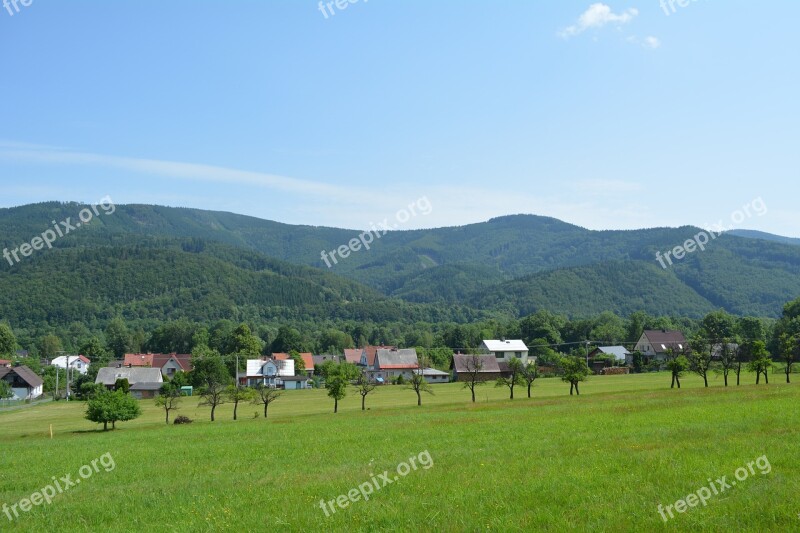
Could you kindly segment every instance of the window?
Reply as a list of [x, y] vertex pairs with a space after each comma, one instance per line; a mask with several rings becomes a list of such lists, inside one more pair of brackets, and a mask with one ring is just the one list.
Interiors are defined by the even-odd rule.
[[521, 352], [517, 351], [519, 352], [515, 352], [515, 357], [517, 358], [521, 358], [522, 356], [522, 352]]
[[496, 358], [500, 359], [504, 358], [504, 352], [496, 352], [495, 354]]

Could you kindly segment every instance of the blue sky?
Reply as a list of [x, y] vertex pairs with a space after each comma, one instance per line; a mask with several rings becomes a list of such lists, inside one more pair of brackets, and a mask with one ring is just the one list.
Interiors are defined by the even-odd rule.
[[0, 95], [0, 207], [50, 200], [96, 201], [109, 194], [116, 203], [150, 203], [230, 211], [288, 223], [364, 228], [425, 196], [432, 204], [430, 215], [412, 217], [402, 228], [460, 225], [506, 214], [529, 213], [551, 216], [593, 229], [715, 224], [760, 197], [768, 210], [737, 225], [800, 238], [800, 213], [796, 207], [800, 164], [800, 75], [798, 69], [800, 3], [787, 0], [770, 2], [697, 0], [665, 11], [657, 0], [595, 3], [588, 1], [522, 2], [360, 0], [322, 13], [317, 1], [32, 1], [31, 5], [0, 9]]

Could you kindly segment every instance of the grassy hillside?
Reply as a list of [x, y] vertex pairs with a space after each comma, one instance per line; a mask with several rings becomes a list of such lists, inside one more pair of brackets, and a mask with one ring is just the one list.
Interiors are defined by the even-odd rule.
[[[418, 409], [412, 392], [400, 387], [383, 387], [368, 399], [369, 412], [358, 411], [357, 398], [348, 395], [335, 416], [323, 391], [289, 391], [273, 406], [269, 421], [250, 416], [233, 423], [228, 406], [218, 412], [218, 423], [206, 422], [208, 410], [196, 408], [187, 398], [180, 413], [199, 418], [190, 426], [166, 426], [151, 400], [142, 402], [146, 415], [109, 433], [98, 432], [82, 417], [82, 404], [52, 404], [1, 414], [0, 446], [13, 449], [0, 473], [0, 500], [11, 505], [68, 472], [75, 479], [80, 467], [110, 452], [115, 468], [98, 471], [45, 506], [35, 507], [10, 523], [2, 516], [3, 530], [116, 531], [146, 529], [154, 531], [251, 530], [274, 526], [286, 530], [372, 531], [579, 530], [636, 531], [789, 531], [797, 528], [797, 509], [791, 497], [800, 487], [795, 466], [800, 458], [797, 445], [800, 391], [796, 384], [702, 389], [698, 378], [687, 377], [683, 390], [669, 390], [667, 374], [589, 378], [580, 397], [568, 397], [566, 385], [556, 380], [537, 381], [534, 399], [503, 400], [504, 390], [484, 386], [475, 405], [457, 384], [439, 385]], [[763, 456], [771, 468], [759, 469], [723, 493], [665, 523], [657, 511], [708, 485], [707, 478], [733, 480], [737, 469]], [[327, 517], [318, 504], [344, 494], [388, 470], [392, 483]], [[420, 466], [401, 477], [397, 466], [415, 456]], [[52, 422], [56, 438], [47, 437]]]

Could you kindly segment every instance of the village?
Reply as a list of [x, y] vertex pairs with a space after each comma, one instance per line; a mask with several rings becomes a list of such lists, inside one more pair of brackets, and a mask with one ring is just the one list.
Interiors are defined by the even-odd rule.
[[[421, 375], [428, 385], [464, 381], [468, 378], [483, 382], [512, 378], [514, 359], [524, 367], [535, 366], [537, 376], [559, 375], [558, 369], [551, 366], [539, 366], [529, 347], [521, 340], [490, 339], [483, 341], [476, 354], [452, 353], [449, 371], [422, 365], [415, 348], [400, 348], [396, 346], [367, 346], [355, 349], [345, 349], [343, 355], [300, 353], [274, 353], [268, 356], [245, 359], [245, 371], [238, 371], [235, 381], [241, 387], [260, 386], [284, 390], [298, 390], [324, 386], [322, 367], [327, 363], [349, 364], [358, 369], [366, 382], [375, 385], [402, 385]], [[151, 399], [157, 397], [164, 383], [170, 381], [179, 372], [189, 374], [193, 369], [192, 354], [131, 353], [98, 369], [94, 383], [113, 391], [123, 380], [128, 392], [136, 399]], [[645, 330], [631, 351], [624, 346], [598, 346], [586, 351], [587, 368], [595, 375], [628, 374], [633, 366], [637, 355], [650, 362], [664, 362], [674, 355], [690, 353], [689, 343], [682, 332], [675, 330]], [[42, 378], [25, 365], [0, 359], [0, 379], [9, 384], [15, 401], [36, 401], [44, 395]], [[71, 397], [70, 381], [89, 372], [92, 362], [84, 355], [63, 355], [42, 363], [66, 370], [67, 381], [54, 391], [54, 397]], [[711, 358], [717, 358], [722, 346], [715, 344]], [[194, 394], [192, 386], [183, 386], [184, 395]]]

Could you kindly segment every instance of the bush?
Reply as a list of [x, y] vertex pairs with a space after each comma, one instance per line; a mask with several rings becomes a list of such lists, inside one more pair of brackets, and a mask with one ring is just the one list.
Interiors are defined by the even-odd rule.
[[189, 424], [193, 422], [193, 420], [187, 416], [183, 415], [182, 415], [180, 416], [179, 416], [174, 419], [174, 423], [175, 425], [184, 424]]

